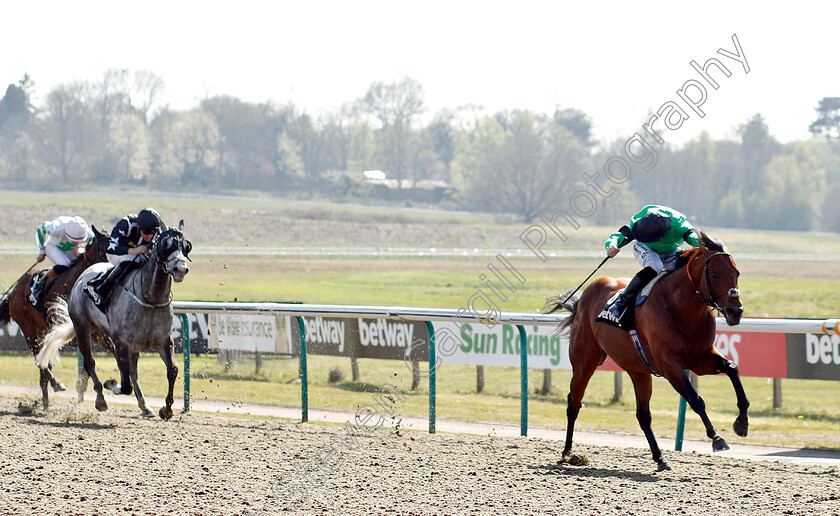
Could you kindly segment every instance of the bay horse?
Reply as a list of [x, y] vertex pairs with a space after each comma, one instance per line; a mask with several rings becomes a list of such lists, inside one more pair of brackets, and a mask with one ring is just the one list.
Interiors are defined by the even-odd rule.
[[[41, 339], [48, 329], [48, 319], [46, 313], [32, 305], [28, 299], [33, 275], [41, 271], [33, 272], [27, 271], [6, 295], [0, 298], [0, 326], [9, 324], [12, 319], [17, 323], [33, 355], [37, 356], [41, 349]], [[85, 252], [70, 264], [69, 268], [47, 283], [43, 292], [44, 306], [61, 298], [66, 298], [78, 277], [90, 266], [106, 260], [106, 251], [110, 238], [93, 227], [94, 241], [85, 248]], [[50, 384], [55, 392], [65, 391], [65, 386], [54, 376], [50, 368], [40, 369], [40, 385], [42, 393], [42, 405], [45, 410], [49, 408], [48, 388]]]
[[738, 325], [743, 313], [738, 286], [739, 272], [731, 255], [720, 241], [697, 231], [700, 245], [683, 255], [675, 271], [661, 278], [642, 305], [635, 308], [636, 329], [641, 340], [642, 350], [638, 353], [627, 330], [595, 320], [607, 301], [627, 281], [607, 277], [599, 278], [587, 287], [580, 296], [576, 295], [564, 302], [562, 297], [550, 298], [547, 304], [548, 313], [564, 308], [572, 314], [557, 329], [571, 328], [569, 354], [573, 370], [567, 408], [567, 428], [563, 459], [570, 456], [575, 422], [580, 410], [585, 390], [595, 370], [609, 356], [629, 375], [633, 383], [636, 400], [636, 416], [660, 471], [671, 469], [659, 448], [651, 428], [650, 400], [652, 392], [652, 374], [662, 375], [686, 401], [702, 420], [715, 452], [728, 450], [729, 446], [713, 426], [705, 410], [705, 403], [693, 387], [684, 371], [688, 369], [699, 375], [726, 373], [734, 387], [739, 413], [733, 425], [736, 435], [746, 436], [748, 432], [747, 400], [736, 365], [722, 356], [715, 348], [716, 326], [712, 308], [722, 312], [728, 325]]
[[[104, 312], [97, 307], [83, 289], [94, 278], [113, 266], [109, 263], [93, 265], [78, 278], [66, 302], [60, 299], [49, 310], [55, 322], [45, 337], [43, 348], [36, 358], [36, 364], [43, 369], [58, 361], [60, 348], [75, 337], [83, 358], [85, 372], [93, 381], [97, 395], [95, 405], [100, 412], [108, 409], [102, 391], [103, 385], [97, 377], [94, 360], [91, 354], [91, 337], [100, 334], [107, 335], [114, 344], [114, 353], [121, 376], [121, 384], [109, 379], [104, 385], [116, 394], [131, 394], [133, 389], [143, 417], [153, 417], [154, 413], [149, 410], [137, 379], [137, 365], [140, 351], [157, 350], [167, 368], [168, 392], [165, 406], [158, 411], [161, 418], [167, 420], [172, 417], [173, 391], [178, 369], [174, 362], [174, 343], [171, 337], [173, 310], [171, 303], [171, 281], [182, 282], [189, 271], [187, 259], [193, 245], [183, 237], [183, 219], [178, 228], [168, 228], [157, 236], [149, 252], [149, 257], [139, 268], [129, 271], [114, 287]], [[86, 382], [81, 383], [83, 390]]]

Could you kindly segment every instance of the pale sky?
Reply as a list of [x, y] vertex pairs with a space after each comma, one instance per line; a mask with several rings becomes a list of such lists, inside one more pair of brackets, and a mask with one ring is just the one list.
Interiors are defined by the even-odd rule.
[[[591, 116], [598, 139], [627, 138], [664, 102], [678, 99], [676, 92], [687, 80], [700, 78], [688, 63], [716, 57], [733, 73], [728, 79], [718, 73], [719, 90], [708, 89], [704, 118], [694, 115], [666, 139], [679, 144], [706, 130], [716, 139], [734, 135], [734, 129], [758, 112], [764, 116], [772, 133], [783, 142], [810, 137], [806, 127], [814, 120], [817, 101], [824, 96], [840, 96], [837, 25], [840, 3], [797, 1], [775, 8], [768, 2], [705, 1], [701, 2], [438, 2], [297, 1], [293, 2], [142, 1], [36, 1], [4, 3], [0, 48], [0, 86], [17, 81], [27, 71], [36, 83], [36, 106], [58, 84], [79, 80], [99, 81], [108, 68], [151, 71], [165, 80], [164, 103], [177, 110], [194, 108], [201, 98], [226, 93], [251, 102], [292, 102], [314, 115], [362, 96], [373, 81], [394, 82], [404, 73], [422, 83], [429, 115], [443, 108], [476, 103], [489, 111], [518, 108], [551, 113], [556, 105], [581, 109]], [[715, 53], [721, 48], [735, 52], [732, 35], [736, 33], [751, 71], [747, 74], [739, 63]]]

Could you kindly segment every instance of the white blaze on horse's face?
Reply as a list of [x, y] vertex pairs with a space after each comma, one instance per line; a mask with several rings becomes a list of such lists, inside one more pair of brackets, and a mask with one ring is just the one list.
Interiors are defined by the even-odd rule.
[[[164, 232], [156, 244], [159, 250], [159, 258], [163, 266], [166, 273], [170, 275], [175, 282], [182, 282], [189, 271], [189, 267], [187, 263], [187, 255], [191, 249], [192, 245], [180, 234], [173, 236], [168, 232]], [[168, 251], [168, 253], [165, 257], [162, 255]]]
[[175, 282], [182, 282], [189, 271], [189, 267], [186, 258], [179, 248], [170, 254], [166, 261], [167, 271]]

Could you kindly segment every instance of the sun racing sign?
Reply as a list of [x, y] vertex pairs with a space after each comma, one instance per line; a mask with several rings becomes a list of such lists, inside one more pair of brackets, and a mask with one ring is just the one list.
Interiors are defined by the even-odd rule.
[[[470, 365], [503, 366], [520, 367], [521, 340], [519, 332], [515, 326], [505, 325], [495, 325], [491, 327], [481, 324], [460, 324], [444, 322], [436, 324], [436, 334], [441, 346], [447, 335], [455, 339], [457, 346], [446, 346], [446, 351], [439, 352], [438, 356], [443, 363]], [[571, 369], [568, 353], [569, 341], [567, 332], [561, 335], [554, 335], [555, 326], [527, 326], [528, 366], [532, 368]]]

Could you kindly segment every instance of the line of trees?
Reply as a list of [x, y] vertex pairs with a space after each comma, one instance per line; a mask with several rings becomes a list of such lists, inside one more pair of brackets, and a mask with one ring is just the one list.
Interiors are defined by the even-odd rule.
[[[452, 185], [441, 204], [462, 209], [517, 214], [528, 222], [541, 213], [556, 211], [582, 183], [581, 173], [597, 170], [608, 157], [620, 154], [625, 141], [600, 142], [593, 139], [591, 118], [578, 109], [558, 108], [551, 114], [514, 110], [488, 114], [478, 106], [463, 106], [428, 115], [421, 83], [407, 76], [392, 83], [374, 82], [362, 96], [331, 111], [313, 115], [292, 104], [249, 103], [228, 95], [206, 98], [190, 111], [175, 111], [162, 104], [163, 79], [148, 71], [108, 70], [101, 81], [65, 83], [49, 91], [40, 107], [31, 105], [36, 83], [27, 75], [8, 87], [0, 103], [0, 180], [5, 187], [70, 189], [98, 186], [217, 191], [262, 190], [286, 196], [361, 199], [374, 195], [361, 171], [379, 169], [396, 181], [397, 198], [410, 199], [413, 187], [429, 179]], [[633, 170], [632, 180], [619, 186], [617, 194], [603, 200], [594, 217], [604, 224], [623, 220], [636, 206], [652, 202], [671, 205], [709, 225], [771, 229], [840, 231], [840, 205], [834, 201], [840, 192], [840, 98], [826, 97], [818, 102], [809, 140], [781, 143], [774, 138], [760, 113], [741, 124], [736, 139], [714, 140], [704, 133], [679, 148], [667, 144], [658, 150], [658, 163], [652, 171]]]

